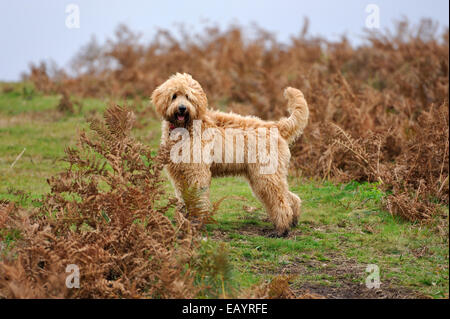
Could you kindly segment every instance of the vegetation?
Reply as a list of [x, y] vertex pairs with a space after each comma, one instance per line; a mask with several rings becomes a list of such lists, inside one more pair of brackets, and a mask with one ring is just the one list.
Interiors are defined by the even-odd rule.
[[[367, 44], [357, 48], [351, 47], [346, 39], [335, 43], [308, 36], [307, 27], [287, 45], [282, 45], [268, 32], [260, 29], [257, 37], [246, 40], [238, 26], [224, 31], [207, 27], [203, 36], [196, 38], [185, 34], [182, 43], [164, 31], [147, 45], [141, 44], [135, 34], [124, 27], [119, 28], [115, 39], [102, 46], [93, 42], [81, 50], [73, 62], [78, 74], [75, 78], [62, 70], [49, 71], [45, 64], [33, 66], [24, 83], [1, 83], [0, 107], [0, 297], [88, 297], [175, 298], [179, 297], [350, 298], [389, 298], [448, 297], [449, 284], [448, 257], [448, 32], [437, 37], [433, 23], [425, 21], [415, 29], [401, 22], [396, 34], [367, 34]], [[305, 94], [311, 108], [311, 121], [302, 138], [292, 146], [291, 189], [303, 199], [303, 210], [299, 224], [287, 238], [268, 238], [271, 227], [261, 205], [252, 195], [246, 183], [238, 178], [221, 178], [213, 181], [211, 192], [216, 211], [210, 212], [201, 209], [191, 216], [207, 215], [199, 225], [180, 213], [172, 198], [173, 190], [161, 170], [165, 151], [159, 149], [160, 125], [147, 98], [156, 86], [176, 71], [191, 73], [205, 88], [210, 104], [218, 108], [275, 119], [283, 115], [282, 89], [288, 85], [300, 88]], [[66, 289], [66, 264], [77, 264], [81, 269], [81, 289]], [[365, 287], [368, 264], [377, 264], [380, 270], [381, 289], [370, 290]]]

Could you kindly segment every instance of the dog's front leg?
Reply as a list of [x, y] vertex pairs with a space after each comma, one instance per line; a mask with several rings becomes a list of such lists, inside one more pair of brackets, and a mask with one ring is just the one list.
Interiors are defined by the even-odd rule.
[[188, 219], [196, 226], [203, 227], [212, 212], [212, 207], [209, 196], [210, 192], [209, 193], [211, 178], [211, 173], [208, 166], [200, 164], [197, 164], [190, 168], [189, 171], [185, 172], [186, 180], [188, 181], [187, 190], [185, 188], [182, 192], [184, 196], [183, 198], [185, 205]]
[[199, 205], [201, 205], [201, 211], [211, 211], [212, 207], [210, 201], [210, 193], [211, 173], [209, 165], [203, 164], [193, 164], [190, 169], [186, 174], [187, 180], [190, 185], [187, 186], [195, 190], [195, 196], [198, 196], [197, 200]]
[[182, 174], [177, 173], [177, 170], [176, 170], [169, 166], [168, 168], [167, 166], [167, 170], [169, 181], [171, 182], [173, 189], [174, 187], [175, 196], [177, 199], [177, 207], [176, 209], [186, 215], [186, 206], [184, 202], [183, 195], [183, 186], [186, 184], [181, 179]]
[[192, 216], [196, 215], [197, 211], [211, 211], [212, 208], [209, 197], [209, 191], [211, 180], [211, 173], [209, 165], [204, 164], [180, 164], [176, 165], [171, 165], [167, 166], [170, 179], [175, 190], [175, 194], [179, 201], [179, 209], [184, 213]]

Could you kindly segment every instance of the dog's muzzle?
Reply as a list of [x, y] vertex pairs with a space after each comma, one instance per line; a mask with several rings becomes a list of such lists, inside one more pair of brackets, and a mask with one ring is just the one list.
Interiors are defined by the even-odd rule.
[[186, 112], [187, 108], [185, 107], [187, 106], [181, 105], [178, 107], [178, 111], [176, 115], [177, 116], [177, 120], [180, 121], [185, 121], [186, 115], [189, 115]]
[[171, 121], [169, 121], [175, 125], [173, 126], [180, 127], [185, 127], [189, 121], [190, 118], [189, 113], [187, 110], [187, 107], [184, 105], [179, 105], [178, 109], [173, 116]]

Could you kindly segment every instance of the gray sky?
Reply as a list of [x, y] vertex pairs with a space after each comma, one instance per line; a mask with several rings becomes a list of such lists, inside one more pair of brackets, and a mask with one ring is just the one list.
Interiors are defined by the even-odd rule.
[[[344, 0], [340, 1], [332, 0], [251, 0], [230, 0], [226, 1], [204, 0], [175, 1], [153, 0], [71, 0], [67, 1], [55, 0], [1, 0], [0, 5], [0, 37], [2, 41], [0, 52], [0, 80], [19, 80], [21, 72], [28, 70], [28, 63], [52, 59], [60, 66], [65, 66], [81, 46], [87, 43], [94, 34], [101, 44], [107, 37], [112, 37], [115, 29], [119, 23], [125, 23], [134, 31], [143, 33], [143, 40], [150, 39], [156, 28], [176, 29], [176, 23], [182, 23], [192, 30], [200, 30], [205, 21], [215, 23], [224, 28], [231, 23], [238, 23], [247, 27], [253, 22], [266, 29], [275, 33], [281, 41], [288, 41], [290, 35], [298, 33], [303, 25], [303, 18], [308, 17], [310, 21], [310, 34], [323, 36], [331, 40], [336, 40], [344, 33], [356, 44], [361, 42], [360, 38], [368, 15], [365, 11], [367, 4], [376, 4], [379, 9], [380, 28], [392, 28], [394, 21], [406, 16], [412, 23], [418, 22], [422, 17], [431, 18], [438, 22], [441, 29], [449, 26], [449, 0]], [[66, 6], [72, 3], [78, 5], [80, 13], [80, 28], [66, 28]]]

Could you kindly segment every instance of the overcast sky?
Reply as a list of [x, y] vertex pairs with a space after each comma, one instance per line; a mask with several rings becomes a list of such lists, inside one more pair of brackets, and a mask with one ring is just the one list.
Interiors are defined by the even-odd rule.
[[[20, 73], [27, 70], [29, 62], [52, 59], [60, 66], [65, 66], [81, 46], [87, 43], [94, 34], [101, 44], [108, 37], [112, 37], [114, 31], [119, 23], [125, 23], [134, 31], [142, 32], [144, 40], [151, 38], [157, 28], [175, 29], [177, 23], [183, 23], [192, 30], [199, 30], [206, 20], [224, 27], [234, 22], [248, 27], [253, 22], [266, 29], [275, 32], [280, 40], [288, 41], [290, 35], [298, 33], [302, 27], [304, 16], [310, 19], [310, 34], [323, 36], [331, 40], [337, 40], [344, 32], [355, 44], [360, 43], [368, 14], [365, 10], [368, 4], [376, 4], [379, 9], [380, 28], [392, 28], [394, 21], [406, 16], [414, 24], [424, 17], [438, 21], [442, 29], [449, 26], [449, 0], [342, 0], [301, 0], [226, 0], [222, 1], [208, 0], [171, 1], [137, 0], [79, 0], [75, 1], [49, 0], [0, 0], [0, 38], [2, 42], [0, 52], [0, 80], [14, 81], [20, 79]], [[78, 5], [80, 28], [68, 28], [65, 23], [68, 15], [65, 8], [72, 3]]]

